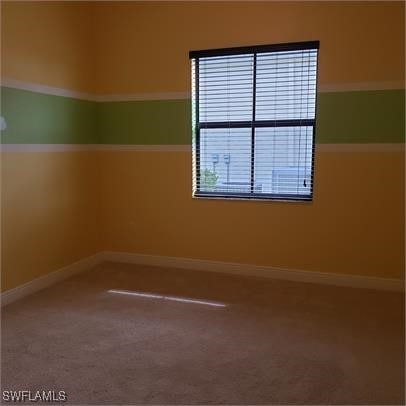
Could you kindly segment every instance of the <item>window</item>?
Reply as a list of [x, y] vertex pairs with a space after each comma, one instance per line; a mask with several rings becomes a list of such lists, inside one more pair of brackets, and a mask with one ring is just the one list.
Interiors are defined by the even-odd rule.
[[193, 197], [296, 200], [311, 200], [313, 189], [313, 165], [315, 128], [317, 61], [319, 41], [309, 42], [198, 51], [190, 51], [192, 72], [193, 174]]

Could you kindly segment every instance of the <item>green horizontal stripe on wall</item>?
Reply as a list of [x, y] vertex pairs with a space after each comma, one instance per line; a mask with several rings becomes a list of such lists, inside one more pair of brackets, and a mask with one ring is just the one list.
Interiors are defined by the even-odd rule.
[[143, 101], [109, 102], [102, 102], [98, 104], [98, 132], [100, 136], [100, 143], [105, 144], [191, 144], [191, 104], [189, 99], [185, 100], [165, 100]]
[[2, 133], [2, 144], [91, 144], [98, 143], [98, 136], [96, 130], [96, 111], [97, 107], [95, 102], [87, 101], [11, 88], [1, 87], [1, 115], [6, 118], [7, 128]]
[[[405, 117], [404, 90], [387, 90], [385, 91], [366, 91], [319, 93], [317, 103], [317, 123], [316, 142], [324, 144], [355, 143], [404, 143], [405, 125]], [[166, 101], [144, 101], [110, 102], [100, 103], [98, 112], [101, 143], [107, 144], [189, 144], [191, 140], [191, 124], [190, 119], [191, 109], [189, 100], [168, 100]]]
[[[7, 128], [2, 134], [2, 143], [9, 144], [114, 144], [145, 145], [187, 145], [191, 143], [191, 107], [189, 99], [179, 100], [168, 100], [96, 102], [43, 94], [10, 88], [2, 88], [2, 115], [6, 118]], [[405, 90], [381, 90], [379, 91], [360, 91], [319, 93], [317, 101], [317, 121], [316, 144], [404, 143], [405, 134]]]
[[405, 90], [381, 90], [379, 91], [363, 91], [319, 93], [317, 103], [317, 113], [316, 142], [325, 144], [350, 143], [403, 143], [405, 139]]

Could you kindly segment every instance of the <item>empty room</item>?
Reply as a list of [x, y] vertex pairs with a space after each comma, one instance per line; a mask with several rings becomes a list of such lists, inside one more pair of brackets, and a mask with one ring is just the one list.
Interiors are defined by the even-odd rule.
[[1, 1], [1, 404], [154, 405], [404, 405], [405, 399], [404, 271], [405, 267], [405, 2], [173, 1]]

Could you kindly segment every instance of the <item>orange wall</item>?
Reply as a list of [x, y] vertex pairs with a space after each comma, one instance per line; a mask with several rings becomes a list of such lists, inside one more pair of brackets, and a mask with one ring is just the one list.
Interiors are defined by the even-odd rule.
[[[96, 253], [100, 250], [99, 237], [99, 187], [97, 154], [92, 152], [34, 152], [28, 148], [25, 152], [1, 152], [1, 174], [2, 290], [10, 289]], [[6, 78], [84, 92], [90, 90], [92, 75], [92, 16], [90, 6], [80, 3], [56, 2], [1, 2], [2, 79]], [[72, 111], [66, 111], [66, 117], [60, 112], [61, 123], [66, 123], [66, 132], [75, 127], [71, 122]], [[34, 124], [44, 117], [33, 117]], [[25, 116], [20, 118], [29, 122], [31, 118]], [[39, 105], [35, 112], [44, 112]], [[27, 111], [28, 106], [22, 106], [22, 111]], [[59, 129], [63, 124], [53, 127]], [[29, 140], [31, 134], [25, 134]]]
[[97, 7], [98, 56], [97, 67], [99, 93], [167, 92], [176, 91], [190, 90], [188, 50], [311, 40], [320, 40], [320, 67], [319, 84], [324, 85], [360, 82], [403, 81], [405, 68], [404, 15], [404, 2], [398, 2], [272, 2], [189, 2], [101, 2]]
[[[121, 152], [113, 151], [102, 153], [102, 206], [104, 249], [149, 254], [198, 258], [328, 272], [345, 273], [392, 278], [402, 278], [404, 266], [404, 153], [364, 147], [361, 153], [352, 143], [342, 148], [332, 146], [332, 152], [316, 148], [315, 194], [313, 203], [295, 203], [193, 200], [191, 196], [191, 158], [189, 152]], [[320, 39], [320, 85], [350, 88], [360, 86], [369, 89], [384, 88], [389, 82], [404, 82], [404, 7], [402, 3], [299, 2], [295, 3], [253, 2], [114, 3], [106, 2], [98, 7], [97, 20], [99, 36], [98, 64], [98, 92], [104, 94], [122, 94], [138, 92], [182, 92], [190, 90], [188, 50]]]
[[319, 82], [323, 85], [363, 82], [403, 81], [405, 68], [404, 2], [178, 2], [64, 2], [22, 2], [2, 1], [2, 76], [15, 79], [86, 92], [117, 93], [188, 91], [190, 87], [188, 53], [192, 49], [286, 42], [319, 39], [321, 44]]
[[[102, 249], [250, 263], [327, 272], [337, 272], [401, 278], [404, 268], [404, 155], [400, 152], [346, 152], [316, 151], [316, 185], [314, 202], [309, 204], [195, 200], [191, 198], [191, 169], [190, 152], [142, 152], [2, 153], [3, 289], [9, 289]], [[122, 94], [144, 92], [184, 92], [190, 89], [188, 50], [197, 49], [320, 39], [320, 84], [324, 86], [362, 83], [369, 87], [404, 80], [404, 3], [262, 2], [181, 2], [177, 3], [137, 2], [2, 2], [2, 76], [23, 81], [100, 94]]]
[[99, 197], [98, 164], [96, 153], [92, 152], [24, 152], [12, 153], [1, 153], [2, 178], [2, 289], [6, 290], [17, 286], [100, 251], [99, 232]]
[[42, 2], [38, 1], [22, 2], [3, 1], [1, 5], [2, 15], [2, 77], [84, 92], [89, 91], [92, 87], [94, 54], [93, 7], [84, 2]]
[[104, 249], [108, 250], [205, 259], [281, 267], [313, 271], [343, 273], [392, 278], [402, 278], [404, 266], [404, 156], [402, 152], [316, 152], [314, 201], [309, 203], [197, 200], [191, 198], [191, 154], [184, 152], [102, 152], [102, 203]]

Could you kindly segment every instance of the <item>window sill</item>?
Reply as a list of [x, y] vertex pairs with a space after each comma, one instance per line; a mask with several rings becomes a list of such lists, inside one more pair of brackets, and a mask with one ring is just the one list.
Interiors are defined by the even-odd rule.
[[195, 199], [204, 199], [225, 200], [223, 201], [232, 200], [257, 201], [266, 202], [279, 202], [302, 203], [310, 203], [314, 200], [312, 196], [290, 197], [282, 195], [276, 195], [240, 194], [227, 194], [229, 195], [215, 193], [211, 192], [196, 192], [191, 196]]

